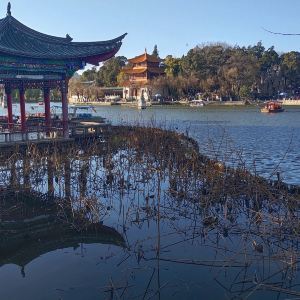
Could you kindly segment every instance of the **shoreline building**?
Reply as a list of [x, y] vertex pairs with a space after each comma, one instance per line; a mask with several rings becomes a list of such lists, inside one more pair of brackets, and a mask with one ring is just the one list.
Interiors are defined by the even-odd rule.
[[123, 92], [123, 98], [127, 100], [137, 100], [141, 99], [142, 94], [145, 100], [150, 100], [155, 94], [159, 94], [160, 91], [153, 90], [149, 85], [150, 81], [154, 78], [165, 74], [164, 68], [161, 65], [162, 60], [153, 55], [149, 55], [145, 49], [145, 53], [128, 60], [129, 66], [124, 67], [122, 70], [128, 77], [128, 80], [124, 83]]
[[[123, 88], [121, 87], [97, 87], [96, 82], [97, 81], [87, 81], [85, 82], [81, 82], [81, 88], [79, 89], [75, 87], [72, 88], [72, 84], [69, 88], [70, 92], [69, 101], [70, 104], [87, 103], [98, 103], [113, 102], [121, 99], [123, 95]], [[88, 89], [96, 89], [96, 94], [95, 92], [93, 99], [87, 92]]]
[[26, 26], [13, 17], [11, 13], [11, 4], [8, 2], [6, 18], [0, 19], [0, 85], [4, 85], [7, 102], [7, 126], [12, 132], [15, 125], [13, 118], [12, 105], [12, 91], [16, 89], [19, 91], [19, 97], [21, 117], [21, 130], [24, 134], [27, 130], [25, 102], [25, 93], [26, 89], [41, 89], [44, 95], [45, 111], [45, 128], [51, 128], [50, 93], [50, 89], [59, 89], [61, 93], [62, 113], [62, 120], [63, 136], [67, 138], [69, 134], [68, 125], [68, 82], [75, 72], [83, 68], [88, 64], [97, 65], [101, 62], [113, 57], [119, 50], [122, 44], [122, 41], [126, 34], [111, 40], [95, 42], [73, 42], [71, 37], [67, 33], [66, 37], [57, 37], [41, 33]]

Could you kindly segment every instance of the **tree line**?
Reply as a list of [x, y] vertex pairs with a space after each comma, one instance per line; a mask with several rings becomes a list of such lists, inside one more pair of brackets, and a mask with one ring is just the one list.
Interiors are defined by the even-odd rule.
[[[156, 78], [148, 84], [154, 88], [162, 90], [165, 95], [176, 99], [192, 97], [199, 93], [205, 98], [223, 100], [260, 99], [278, 98], [280, 94], [298, 98], [300, 94], [300, 53], [296, 51], [284, 53], [279, 53], [272, 47], [266, 49], [260, 41], [256, 45], [247, 47], [233, 46], [221, 43], [200, 45], [188, 51], [186, 55], [179, 58], [169, 55], [162, 59], [166, 75]], [[121, 86], [127, 79], [121, 68], [128, 64], [127, 57], [117, 56], [106, 61], [99, 69], [93, 68], [84, 72], [81, 77], [71, 81], [70, 86], [73, 94], [88, 93], [91, 98], [102, 97], [99, 87]], [[153, 51], [153, 55], [160, 56], [156, 45]], [[86, 83], [93, 82], [92, 87]]]

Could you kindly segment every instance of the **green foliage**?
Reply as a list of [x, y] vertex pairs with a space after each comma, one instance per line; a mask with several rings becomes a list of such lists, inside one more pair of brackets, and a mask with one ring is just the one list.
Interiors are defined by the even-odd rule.
[[122, 56], [118, 56], [112, 58], [108, 60], [102, 65], [98, 71], [95, 67], [91, 69], [87, 70], [82, 74], [81, 79], [84, 82], [95, 81], [96, 85], [99, 86], [104, 87], [108, 87], [117, 86], [118, 84], [118, 76], [123, 66], [124, 67], [125, 66], [127, 62], [127, 58]]
[[50, 97], [51, 101], [60, 102], [61, 102], [61, 93], [59, 89], [52, 89], [50, 95]]
[[248, 52], [242, 49], [238, 49], [232, 52], [232, 54], [225, 64], [222, 68], [223, 81], [229, 83], [230, 88], [230, 92], [227, 94], [231, 94], [239, 99], [241, 96], [241, 88], [243, 85], [244, 90], [253, 88], [252, 87], [257, 80], [259, 67], [257, 57], [252, 55]]
[[127, 61], [126, 57], [122, 57], [118, 56], [120, 57], [115, 57], [110, 59], [105, 62], [98, 72], [96, 81], [98, 86], [106, 86], [108, 87], [113, 86], [117, 86], [118, 82], [117, 78], [121, 70], [125, 65]]
[[95, 81], [97, 77], [97, 71], [96, 67], [91, 68], [93, 69], [89, 69], [83, 72], [82, 77], [81, 76], [82, 81], [86, 82]]
[[165, 67], [165, 71], [168, 77], [173, 76], [175, 77], [178, 76], [181, 72], [181, 59], [177, 58], [173, 58], [172, 55], [168, 55], [165, 59], [164, 61]]
[[25, 93], [25, 97], [27, 101], [34, 101], [41, 100], [42, 98], [42, 91], [39, 89], [27, 89]]
[[[290, 95], [300, 94], [300, 53], [294, 51], [279, 55], [272, 46], [267, 50], [260, 41], [256, 45], [247, 47], [232, 47], [225, 44], [219, 44], [201, 45], [189, 50], [187, 54], [181, 58], [175, 58], [169, 55], [164, 59], [166, 73], [167, 77], [161, 83], [164, 91], [168, 85], [168, 94], [174, 90], [174, 78], [185, 78], [179, 79], [180, 83], [174, 94], [175, 96], [179, 95], [183, 97], [187, 97], [191, 91], [198, 91], [210, 95], [209, 99], [216, 98], [228, 99], [255, 98], [268, 99], [278, 97], [278, 92], [282, 91], [286, 92]], [[181, 88], [182, 83], [186, 88]], [[195, 87], [195, 79], [198, 83]], [[193, 77], [193, 81], [188, 79]], [[185, 86], [190, 83], [190, 87]]]
[[250, 98], [251, 98], [251, 90], [249, 86], [244, 85], [243, 86], [242, 85], [240, 89], [240, 93], [239, 93], [241, 98], [243, 99], [247, 99], [246, 100]]
[[[277, 97], [279, 92], [285, 92], [292, 96], [300, 93], [300, 53], [295, 51], [282, 54], [278, 54], [273, 47], [266, 49], [260, 41], [256, 45], [247, 47], [231, 46], [224, 44], [217, 44], [201, 45], [189, 50], [185, 56], [178, 58], [168, 55], [164, 60], [165, 70], [166, 76], [157, 78], [151, 81], [151, 85], [156, 89], [164, 91], [164, 94], [175, 99], [189, 97], [194, 97], [196, 93], [206, 94], [208, 98], [213, 99], [220, 98], [224, 99], [237, 100], [243, 98], [253, 98], [268, 99]], [[122, 86], [123, 82], [128, 79], [125, 74], [120, 70], [128, 63], [126, 57], [115, 57], [104, 63], [102, 67], [98, 70], [94, 68], [83, 73], [81, 77], [81, 81], [95, 81], [96, 86]], [[152, 54], [158, 56], [158, 50], [156, 44]]]
[[124, 82], [128, 80], [128, 75], [126, 74], [121, 70], [118, 75], [117, 78], [117, 82], [118, 86], [122, 86]]
[[159, 58], [159, 54], [157, 45], [155, 45], [153, 50], [152, 55], [157, 57], [158, 58]]
[[15, 89], [13, 90], [12, 91], [12, 96], [13, 102], [19, 102], [19, 90]]

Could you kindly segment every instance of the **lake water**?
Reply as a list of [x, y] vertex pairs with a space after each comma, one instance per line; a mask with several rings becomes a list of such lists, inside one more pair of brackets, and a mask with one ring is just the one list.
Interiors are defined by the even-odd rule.
[[[104, 211], [100, 218], [103, 224], [112, 228], [121, 235], [126, 246], [119, 244], [117, 234], [113, 233], [110, 241], [100, 242], [66, 241], [62, 238], [55, 240], [55, 245], [38, 245], [43, 250], [21, 247], [17, 256], [11, 257], [9, 263], [0, 264], [0, 299], [129, 299], [295, 299], [300, 296], [298, 265], [300, 254], [298, 249], [297, 228], [276, 240], [272, 238], [272, 230], [280, 231], [285, 225], [283, 221], [279, 225], [265, 220], [259, 225], [255, 224], [243, 205], [233, 206], [216, 203], [209, 207], [199, 206], [193, 202], [175, 198], [168, 193], [170, 170], [166, 170], [161, 191], [157, 191], [158, 178], [152, 165], [149, 183], [144, 180], [148, 165], [155, 164], [150, 156], [144, 166], [143, 160], [131, 164], [131, 174], [135, 174], [137, 186], [128, 192], [118, 188], [103, 187], [94, 179], [108, 178], [101, 158], [97, 167], [92, 162], [87, 177], [88, 196], [96, 195]], [[152, 107], [142, 111], [131, 108], [114, 106], [96, 108], [96, 114], [105, 117], [114, 124], [138, 124], [151, 125], [184, 132], [198, 141], [201, 152], [236, 167], [245, 165], [254, 172], [269, 178], [278, 171], [285, 182], [300, 184], [300, 158], [298, 150], [300, 146], [300, 108], [287, 108], [285, 113], [270, 115], [261, 114], [257, 108], [249, 107], [235, 108], [224, 107], [195, 109], [178, 107]], [[121, 152], [114, 159], [115, 173], [120, 174], [121, 168], [127, 167], [132, 155]], [[74, 171], [70, 176], [72, 183], [72, 195], [75, 199], [80, 186], [80, 176]], [[217, 225], [210, 226], [203, 225], [206, 217], [220, 215]], [[46, 182], [44, 167], [37, 166], [35, 171]], [[253, 250], [253, 242], [263, 245], [263, 253]], [[75, 169], [80, 170], [81, 163], [79, 158], [72, 162]], [[60, 195], [60, 180], [56, 181], [55, 190]], [[158, 221], [157, 212], [159, 205], [161, 217]], [[149, 200], [149, 195], [153, 195], [153, 200]], [[273, 214], [268, 210], [266, 215]]]
[[274, 177], [273, 175], [280, 171], [282, 180], [291, 184], [300, 184], [300, 107], [287, 107], [285, 113], [273, 114], [264, 114], [256, 107], [211, 107], [197, 108], [165, 106], [161, 107], [152, 107], [142, 111], [131, 108], [112, 106], [110, 107], [97, 107], [97, 114], [105, 117], [115, 124], [125, 124], [129, 123], [138, 124], [151, 124], [187, 133], [198, 141], [201, 152], [234, 166], [242, 166], [246, 164], [247, 168], [254, 172], [267, 178]]
[[[294, 184], [300, 184], [300, 107], [286, 107], [285, 113], [271, 114], [262, 114], [258, 107], [213, 107], [195, 108], [176, 106], [154, 106], [141, 111], [136, 109], [118, 106], [101, 106], [96, 108], [96, 114], [105, 117], [114, 124], [141, 124], [158, 126], [187, 133], [198, 141], [201, 152], [235, 167], [246, 165], [249, 170], [267, 178], [273, 178], [279, 172], [282, 180], [287, 183]], [[42, 111], [43, 108], [28, 103], [26, 108], [28, 112]], [[14, 105], [13, 113], [18, 114], [18, 106]], [[3, 109], [0, 108], [0, 115], [4, 114]]]

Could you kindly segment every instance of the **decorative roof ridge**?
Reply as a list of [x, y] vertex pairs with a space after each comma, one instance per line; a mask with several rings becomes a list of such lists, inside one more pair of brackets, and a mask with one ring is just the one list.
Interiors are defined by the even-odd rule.
[[72, 45], [77, 46], [95, 46], [100, 45], [113, 44], [122, 40], [128, 34], [126, 33], [125, 33], [116, 38], [109, 40], [105, 41], [85, 42], [72, 42], [73, 39], [67, 34], [65, 38], [61, 37], [58, 37], [39, 32], [23, 24], [11, 15], [8, 15], [4, 18], [0, 19], [0, 32], [7, 29], [8, 26], [16, 29], [27, 35], [39, 40], [45, 41], [49, 43], [61, 44], [64, 45], [72, 43]]
[[129, 62], [133, 62], [137, 60], [141, 61], [142, 62], [146, 61], [150, 59], [155, 60], [155, 62], [161, 62], [161, 59], [160, 59], [153, 55], [151, 55], [146, 52], [142, 54], [134, 57], [135, 58], [128, 59]]
[[0, 19], [0, 28], [2, 29], [5, 25], [11, 27], [20, 31], [37, 39], [49, 41], [63, 44], [67, 44], [71, 42], [70, 37], [58, 37], [42, 33], [30, 28], [22, 23], [12, 16], [8, 14], [5, 18]]
[[86, 42], [72, 42], [72, 45], [76, 45], [81, 46], [83, 45], [88, 46], [92, 46], [106, 44], [113, 44], [122, 40], [123, 40], [128, 33], [124, 33], [116, 38], [110, 40], [102, 41]]
[[65, 38], [63, 37], [58, 37], [42, 33], [30, 28], [22, 23], [12, 16], [8, 15], [4, 18], [0, 19], [0, 32], [3, 30], [5, 26], [11, 26], [21, 31], [26, 34], [30, 35], [32, 37], [43, 41], [47, 40], [48, 43], [70, 44], [72, 42], [72, 44], [72, 45], [77, 46], [93, 46], [107, 44], [112, 44], [121, 41], [128, 34], [126, 33], [125, 33], [113, 39], [104, 41], [84, 42], [73, 42], [72, 41], [73, 39], [67, 34]]
[[0, 55], [10, 55], [30, 58], [47, 59], [85, 59], [85, 62], [95, 64], [105, 59], [112, 57], [118, 51], [122, 44], [122, 41], [127, 34], [126, 33], [116, 38], [107, 41], [85, 42], [73, 42], [71, 37], [67, 34], [65, 38], [44, 34], [28, 27], [20, 22], [11, 15], [11, 7], [9, 2], [7, 9], [7, 14], [5, 18], [0, 19]]
[[7, 9], [7, 16], [11, 16], [11, 4], [12, 3], [8, 2]]

